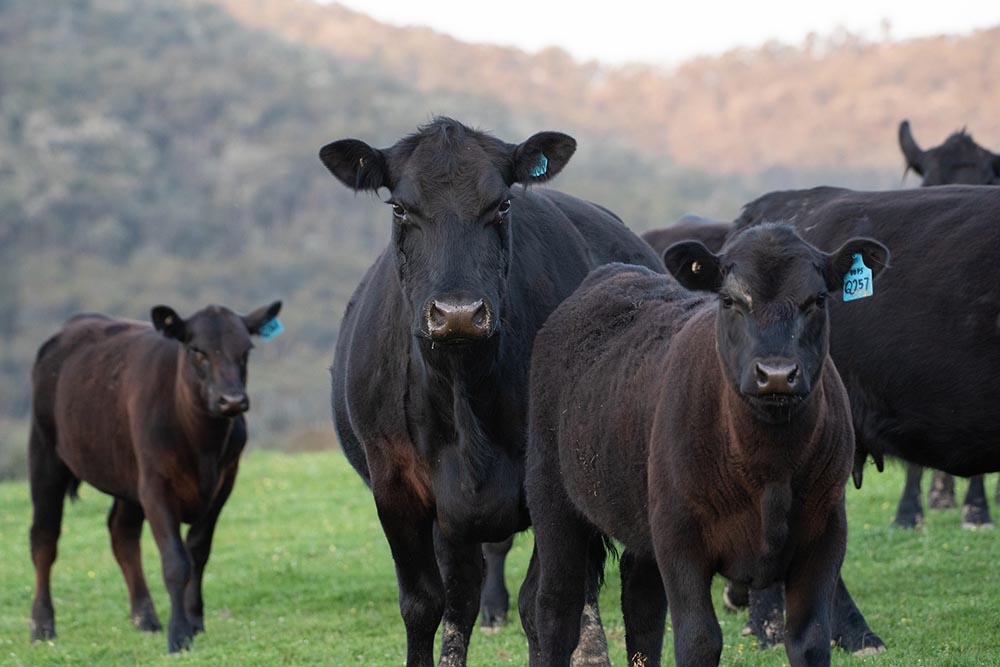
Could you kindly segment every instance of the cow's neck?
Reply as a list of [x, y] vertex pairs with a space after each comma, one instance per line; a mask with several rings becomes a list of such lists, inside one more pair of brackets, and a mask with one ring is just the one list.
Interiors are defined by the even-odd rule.
[[821, 382], [814, 389], [795, 410], [787, 421], [770, 422], [762, 420], [733, 388], [727, 386], [723, 403], [728, 440], [732, 449], [730, 454], [735, 457], [755, 481], [762, 485], [788, 480], [792, 476], [800, 461], [816, 438], [817, 431], [822, 427], [821, 408], [825, 391]]
[[499, 362], [502, 343], [498, 335], [497, 340], [491, 340], [478, 347], [449, 350], [436, 346], [432, 351], [427, 343], [417, 343], [420, 356], [415, 359], [417, 395], [412, 398], [421, 402], [424, 409], [430, 412], [444, 443], [456, 445], [461, 453], [468, 483], [474, 489], [479, 487], [489, 474], [498, 451], [497, 435], [493, 431], [495, 409], [506, 382], [502, 366]]

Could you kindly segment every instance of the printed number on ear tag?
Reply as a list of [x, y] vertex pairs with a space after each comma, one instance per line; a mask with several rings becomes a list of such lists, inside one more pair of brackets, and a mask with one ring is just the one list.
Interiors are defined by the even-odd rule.
[[259, 327], [258, 334], [265, 340], [269, 340], [276, 337], [282, 333], [284, 329], [279, 319], [275, 317]]
[[843, 302], [870, 297], [874, 294], [872, 273], [871, 269], [866, 266], [860, 253], [853, 253], [854, 262], [844, 278], [843, 293]]

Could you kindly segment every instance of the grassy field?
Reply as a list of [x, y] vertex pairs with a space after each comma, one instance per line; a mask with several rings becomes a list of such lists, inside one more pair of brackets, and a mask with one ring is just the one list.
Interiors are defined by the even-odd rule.
[[[31, 645], [27, 635], [34, 577], [26, 544], [31, 507], [25, 482], [0, 483], [0, 665], [403, 665], [405, 636], [398, 611], [392, 562], [367, 490], [338, 452], [292, 455], [255, 452], [247, 455], [235, 490], [223, 514], [205, 581], [207, 634], [197, 636], [193, 652], [168, 657], [163, 636], [140, 633], [129, 625], [125, 586], [112, 555], [105, 526], [109, 500], [91, 487], [82, 487], [80, 503], [68, 504], [53, 582], [58, 634], [56, 641]], [[1000, 535], [993, 531], [971, 533], [960, 530], [957, 510], [932, 513], [922, 531], [908, 532], [889, 528], [903, 474], [897, 465], [881, 476], [869, 470], [863, 491], [848, 490], [851, 537], [844, 577], [869, 621], [890, 647], [887, 653], [862, 660], [836, 651], [834, 665], [921, 666], [1000, 665]], [[470, 665], [526, 665], [526, 643], [515, 615], [511, 624], [495, 637], [476, 632], [470, 654]], [[720, 613], [725, 639], [724, 665], [786, 666], [784, 650], [756, 651], [740, 633], [746, 616]], [[616, 666], [625, 664], [616, 572], [610, 572], [601, 604]], [[154, 546], [147, 530], [143, 539], [145, 567], [161, 620], [166, 621], [169, 611]], [[531, 535], [519, 536], [507, 570], [513, 592], [519, 586], [530, 553]], [[666, 654], [672, 656], [668, 632]]]

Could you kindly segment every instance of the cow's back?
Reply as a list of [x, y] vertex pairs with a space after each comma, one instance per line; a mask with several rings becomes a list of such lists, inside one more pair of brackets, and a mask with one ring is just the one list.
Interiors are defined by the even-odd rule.
[[1000, 469], [1000, 408], [994, 399], [1000, 388], [1000, 257], [1000, 188], [985, 186], [943, 186], [890, 192], [857, 192], [832, 188], [772, 193], [749, 204], [736, 224], [740, 228], [772, 219], [792, 222], [805, 239], [830, 253], [852, 236], [869, 236], [882, 242], [892, 251], [892, 266], [875, 280], [874, 297], [843, 303], [840, 297], [831, 300], [831, 354], [849, 390], [859, 444], [874, 455], [891, 454], [960, 474]]
[[[131, 440], [133, 405], [154, 384], [158, 391], [169, 391], [175, 379], [170, 375], [159, 382], [150, 381], [163, 362], [163, 349], [168, 343], [148, 325], [139, 322], [115, 319], [96, 314], [73, 316], [60, 330], [40, 347], [33, 370], [33, 417], [46, 442], [77, 477], [83, 478], [101, 490], [112, 494], [128, 496], [134, 493], [130, 483], [123, 486], [122, 467], [135, 471], [136, 462]], [[94, 460], [107, 462], [102, 466], [93, 466]]]
[[529, 471], [560, 469], [563, 484], [571, 500], [590, 522], [634, 550], [647, 553], [651, 547], [648, 522], [646, 465], [652, 422], [664, 383], [664, 373], [670, 341], [707, 299], [684, 290], [671, 278], [637, 266], [612, 264], [595, 269], [577, 290], [554, 311], [537, 336], [531, 374], [531, 427], [534, 444], [529, 450]]

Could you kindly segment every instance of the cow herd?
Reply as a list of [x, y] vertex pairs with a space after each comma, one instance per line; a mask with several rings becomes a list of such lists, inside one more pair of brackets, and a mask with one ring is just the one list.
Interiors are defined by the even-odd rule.
[[[565, 133], [541, 132], [516, 145], [441, 116], [386, 149], [348, 138], [322, 147], [319, 159], [340, 182], [354, 190], [389, 191], [392, 240], [361, 280], [346, 309], [331, 369], [333, 417], [341, 449], [370, 488], [395, 563], [408, 667], [434, 665], [436, 632], [441, 631], [440, 667], [464, 666], [474, 624], [502, 625], [510, 605], [502, 571], [512, 535], [533, 525], [536, 545], [517, 601], [532, 665], [609, 664], [597, 602], [606, 556], [618, 543], [628, 664], [660, 665], [668, 604], [677, 666], [718, 665], [723, 642], [709, 591], [715, 573], [728, 579], [726, 603], [750, 606], [750, 627], [762, 644], [783, 641], [792, 667], [830, 665], [831, 642], [855, 654], [884, 650], [839, 575], [846, 548], [845, 485], [850, 477], [859, 488], [868, 458], [881, 470], [887, 455], [911, 463], [896, 523], [913, 527], [921, 521], [920, 465], [965, 477], [1000, 470], [1000, 411], [994, 398], [1000, 367], [1000, 295], [995, 288], [1000, 246], [993, 241], [1000, 202], [1000, 183], [1000, 159], [960, 131], [936, 149], [920, 150], [905, 120], [898, 135], [907, 164], [932, 188], [862, 193], [830, 187], [771, 193], [748, 204], [732, 224], [691, 216], [639, 239], [611, 210], [538, 185], [559, 174], [577, 147]], [[168, 650], [186, 649], [204, 627], [201, 582], [217, 520], [234, 483], [246, 435], [246, 378], [251, 336], [273, 334], [280, 301], [243, 315], [212, 305], [185, 319], [164, 305], [152, 309], [152, 325], [91, 314], [75, 316], [39, 349], [35, 366], [29, 459], [33, 516], [30, 539], [37, 585], [30, 623], [35, 640], [56, 634], [50, 580], [65, 500], [84, 480], [115, 498], [108, 520], [114, 554], [126, 579], [133, 623], [141, 630], [161, 630], [142, 572], [138, 536], [147, 519], [160, 552], [170, 607]], [[968, 524], [983, 516], [985, 496], [981, 476], [970, 485]]]

